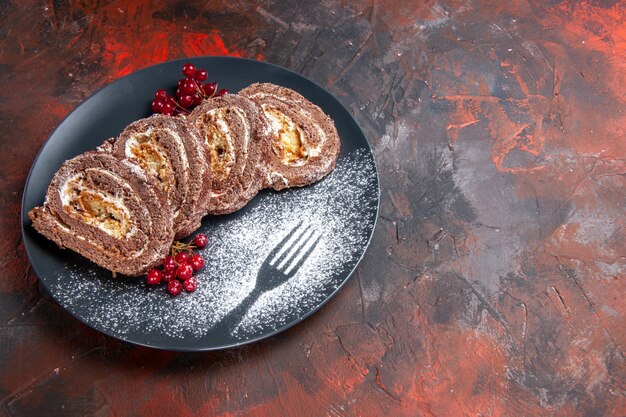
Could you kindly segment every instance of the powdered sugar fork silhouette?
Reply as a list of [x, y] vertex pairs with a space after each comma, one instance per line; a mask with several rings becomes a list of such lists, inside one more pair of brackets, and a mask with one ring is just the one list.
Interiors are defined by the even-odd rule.
[[296, 274], [306, 260], [315, 249], [320, 240], [322, 235], [309, 226], [302, 228], [302, 221], [290, 231], [266, 257], [257, 274], [255, 286], [242, 302], [225, 316], [214, 328], [214, 332], [230, 334], [236, 329], [250, 308], [258, 299], [264, 293], [272, 290], [285, 283]]

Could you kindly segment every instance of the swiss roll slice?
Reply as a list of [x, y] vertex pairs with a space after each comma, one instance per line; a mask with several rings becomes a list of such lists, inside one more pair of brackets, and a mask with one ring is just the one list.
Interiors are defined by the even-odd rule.
[[204, 146], [210, 155], [210, 167], [212, 182], [212, 187], [206, 206], [206, 214], [224, 214], [233, 212], [244, 206], [263, 187], [266, 165], [263, 161], [266, 151], [267, 142], [260, 139], [258, 130], [259, 126], [259, 108], [250, 99], [234, 94], [230, 94], [206, 100], [192, 111], [188, 119], [196, 129]]
[[160, 263], [168, 253], [174, 237], [173, 222], [173, 212], [165, 195], [154, 178], [148, 175], [137, 165], [127, 160], [120, 160], [105, 152], [89, 151], [65, 162], [57, 172], [48, 188], [44, 204], [31, 210], [29, 215], [37, 231], [63, 248], [68, 248], [84, 256], [102, 267], [117, 273], [134, 276], [141, 275]]
[[262, 109], [261, 119], [267, 126], [268, 134], [263, 136], [269, 140], [270, 149], [267, 159], [268, 168], [265, 186], [278, 190], [289, 187], [308, 185], [321, 179], [334, 168], [340, 151], [340, 141], [333, 120], [319, 108], [294, 90], [269, 83], [254, 83], [238, 93], [251, 99]]
[[208, 160], [208, 156], [196, 131], [185, 118], [160, 115], [153, 116], [133, 122], [122, 132], [112, 145], [111, 153], [119, 159], [128, 159], [138, 164], [147, 174], [155, 179], [168, 200], [174, 212], [174, 227], [176, 240], [189, 235], [200, 226], [201, 219], [204, 215], [211, 185], [211, 178]]

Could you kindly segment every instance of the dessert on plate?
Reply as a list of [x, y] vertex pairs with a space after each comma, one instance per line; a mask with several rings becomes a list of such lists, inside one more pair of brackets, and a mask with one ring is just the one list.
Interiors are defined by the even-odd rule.
[[29, 215], [37, 231], [60, 246], [71, 249], [112, 272], [133, 276], [160, 272], [151, 269], [164, 262], [175, 240], [193, 233], [198, 228], [203, 215], [232, 213], [247, 204], [261, 189], [270, 188], [277, 190], [308, 185], [320, 180], [335, 167], [340, 148], [339, 136], [332, 120], [317, 106], [293, 90], [273, 84], [251, 84], [238, 94], [228, 94], [197, 101], [197, 106], [191, 113], [182, 107], [179, 116], [171, 115], [172, 103], [178, 103], [162, 89], [156, 94], [167, 103], [159, 102], [166, 111], [132, 123], [116, 138], [107, 139], [94, 151], [89, 151], [65, 162], [57, 172], [48, 188], [44, 204], [31, 210]]
[[248, 97], [262, 108], [262, 117], [269, 126], [270, 147], [271, 151], [268, 155], [268, 171], [266, 185], [277, 190], [291, 187], [308, 185], [320, 180], [334, 168], [340, 149], [339, 137], [333, 121], [317, 106], [295, 91], [284, 87], [269, 83], [255, 83], [243, 89], [239, 94]]
[[48, 188], [44, 205], [30, 210], [29, 215], [37, 231], [60, 246], [71, 249], [103, 267], [114, 272], [132, 276], [141, 275], [161, 262], [168, 252], [174, 237], [173, 213], [166, 196], [153, 178], [149, 176], [137, 165], [127, 160], [121, 160], [109, 154], [95, 151], [88, 151], [64, 163], [55, 175]]
[[174, 213], [175, 238], [179, 239], [189, 235], [200, 226], [201, 219], [206, 213], [205, 208], [209, 199], [211, 187], [211, 172], [209, 168], [209, 154], [205, 150], [195, 129], [183, 118], [160, 115], [154, 115], [130, 124], [111, 145], [111, 153], [119, 159], [128, 159], [136, 163], [149, 175], [156, 179], [163, 193], [167, 196]]
[[212, 98], [204, 101], [186, 117], [195, 128], [204, 146], [210, 155], [210, 168], [212, 179], [212, 188], [209, 194], [205, 214], [222, 214], [231, 213], [241, 208], [263, 188], [263, 180], [266, 167], [263, 159], [267, 152], [265, 148], [268, 142], [261, 137], [262, 133], [259, 129], [259, 108], [247, 98], [234, 94], [230, 94], [220, 97]]

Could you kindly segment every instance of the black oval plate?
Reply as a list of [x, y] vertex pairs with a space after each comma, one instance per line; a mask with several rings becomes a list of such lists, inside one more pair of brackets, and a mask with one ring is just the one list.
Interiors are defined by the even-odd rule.
[[[375, 226], [379, 203], [379, 181], [374, 159], [366, 138], [348, 111], [328, 92], [308, 79], [291, 71], [268, 63], [232, 57], [200, 57], [169, 62], [149, 67], [126, 76], [97, 92], [78, 107], [60, 124], [40, 150], [27, 179], [22, 202], [22, 230], [26, 250], [34, 270], [42, 284], [57, 302], [82, 322], [108, 335], [135, 344], [170, 350], [195, 351], [229, 348], [275, 335], [301, 321], [317, 310], [337, 292], [355, 269], [368, 245]], [[200, 230], [209, 236], [210, 245], [201, 251], [207, 261], [205, 268], [198, 275], [198, 291], [171, 298], [162, 286], [148, 287], [141, 278], [112, 277], [110, 273], [71, 251], [60, 249], [34, 231], [27, 214], [30, 209], [42, 204], [48, 184], [63, 161], [94, 148], [107, 138], [118, 135], [129, 123], [149, 115], [149, 106], [155, 91], [165, 86], [176, 86], [184, 61], [208, 70], [210, 80], [219, 81], [220, 87], [236, 92], [254, 82], [270, 82], [294, 89], [319, 106], [334, 120], [341, 139], [341, 153], [335, 170], [323, 180], [312, 186], [280, 192], [263, 191], [241, 210], [231, 215], [205, 217]], [[306, 229], [320, 239], [297, 272], [284, 284], [273, 289], [271, 276], [261, 266], [272, 250], [295, 228], [297, 232]], [[248, 309], [237, 308], [256, 285], [261, 290]]]

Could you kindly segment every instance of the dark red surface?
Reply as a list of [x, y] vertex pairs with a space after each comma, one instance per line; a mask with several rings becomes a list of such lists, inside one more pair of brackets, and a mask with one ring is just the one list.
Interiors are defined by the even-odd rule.
[[[626, 415], [624, 347], [626, 336], [625, 272], [626, 70], [626, 5], [615, 1], [375, 1], [267, 2], [262, 6], [239, 1], [178, 3], [110, 1], [73, 2], [7, 1], [0, 3], [0, 98], [0, 226], [0, 395], [3, 413], [13, 416], [129, 416], [133, 415], [206, 416], [621, 416]], [[131, 346], [103, 336], [79, 323], [39, 291], [21, 245], [19, 225], [20, 196], [28, 170], [39, 147], [62, 118], [91, 93], [115, 79], [150, 64], [195, 55], [234, 55], [261, 59], [298, 71], [330, 90], [353, 112], [374, 147], [382, 182], [381, 214], [373, 242], [357, 273], [335, 299], [313, 317], [277, 337], [237, 350], [203, 354], [169, 353]]]

